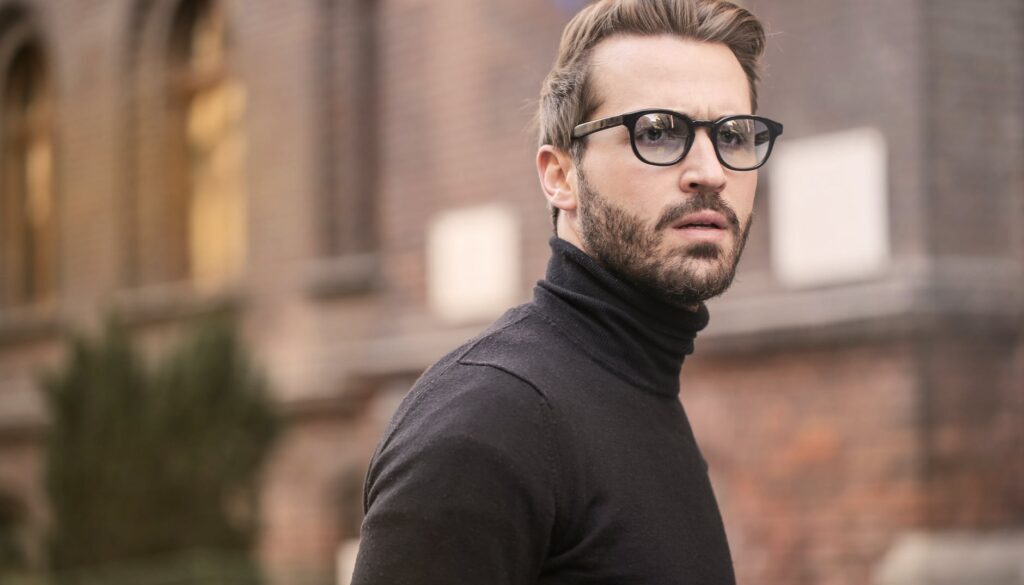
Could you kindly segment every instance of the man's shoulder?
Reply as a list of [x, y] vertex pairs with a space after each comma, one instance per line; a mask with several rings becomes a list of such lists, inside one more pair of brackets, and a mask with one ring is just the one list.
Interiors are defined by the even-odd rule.
[[505, 381], [510, 377], [515, 378], [530, 386], [536, 386], [537, 370], [545, 355], [550, 354], [561, 342], [549, 323], [532, 304], [528, 303], [511, 309], [479, 334], [450, 352], [427, 370], [416, 383], [414, 389], [434, 384], [443, 379], [464, 375], [466, 371], [475, 372], [474, 377], [485, 383]]
[[457, 426], [466, 422], [502, 419], [507, 415], [516, 413], [537, 416], [539, 410], [548, 410], [551, 406], [545, 388], [549, 386], [557, 364], [557, 335], [530, 304], [513, 308], [480, 334], [449, 353], [428, 369], [417, 381], [404, 398], [392, 422], [392, 431], [397, 427], [412, 427], [421, 433], [427, 428], [438, 430], [449, 424]]
[[482, 333], [462, 346], [452, 354], [451, 363], [456, 366], [486, 368], [494, 371], [489, 376], [501, 377], [497, 372], [520, 379], [541, 394], [546, 383], [557, 376], [558, 366], [579, 353], [573, 344], [557, 330], [547, 318], [531, 303], [512, 310]]
[[520, 367], [513, 355], [527, 347], [534, 347], [534, 338], [545, 335], [527, 304], [511, 310], [481, 334], [447, 355], [423, 374], [402, 400], [381, 440], [371, 468], [371, 478], [401, 461], [425, 457], [429, 454], [445, 460], [453, 453], [463, 453], [467, 449], [477, 454], [523, 452], [546, 458], [555, 418], [550, 402], [529, 371]]

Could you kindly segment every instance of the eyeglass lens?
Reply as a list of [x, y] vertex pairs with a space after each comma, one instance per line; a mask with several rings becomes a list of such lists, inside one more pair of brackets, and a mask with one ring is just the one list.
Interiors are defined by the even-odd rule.
[[[658, 112], [642, 115], [635, 121], [633, 137], [637, 152], [644, 161], [655, 164], [670, 164], [679, 160], [685, 152], [690, 141], [691, 128], [685, 119], [668, 113]], [[753, 169], [765, 161], [771, 141], [771, 131], [764, 122], [755, 118], [733, 118], [719, 124], [714, 135], [714, 144], [720, 158], [728, 166], [737, 170]]]

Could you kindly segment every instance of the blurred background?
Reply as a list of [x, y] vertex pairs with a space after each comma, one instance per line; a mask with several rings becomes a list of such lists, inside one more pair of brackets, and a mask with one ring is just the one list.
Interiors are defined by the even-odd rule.
[[[550, 224], [535, 176], [532, 116], [562, 28], [584, 0], [3, 0], [0, 4], [0, 582], [345, 584], [358, 543], [365, 466], [394, 407], [423, 369], [514, 304], [527, 301], [547, 262]], [[741, 585], [1024, 585], [1024, 4], [1019, 0], [745, 0], [770, 31], [759, 112], [785, 123], [785, 134], [760, 178], [755, 224], [733, 290], [710, 304], [712, 319], [683, 371], [681, 396], [710, 467]]]

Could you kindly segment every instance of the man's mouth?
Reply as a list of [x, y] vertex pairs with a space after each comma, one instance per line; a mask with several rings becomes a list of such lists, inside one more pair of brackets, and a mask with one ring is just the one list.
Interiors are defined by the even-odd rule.
[[672, 225], [673, 229], [682, 230], [726, 230], [728, 226], [727, 220], [720, 213], [712, 211], [703, 211], [695, 213], [688, 214]]

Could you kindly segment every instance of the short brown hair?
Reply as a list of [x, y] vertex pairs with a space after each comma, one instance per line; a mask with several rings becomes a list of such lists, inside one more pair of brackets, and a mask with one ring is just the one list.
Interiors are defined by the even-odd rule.
[[704, 42], [725, 44], [735, 55], [746, 75], [749, 83], [752, 111], [756, 111], [759, 73], [758, 61], [764, 50], [765, 34], [762, 25], [749, 11], [725, 0], [600, 0], [586, 7], [573, 17], [563, 32], [557, 58], [542, 87], [539, 112], [540, 145], [549, 144], [570, 152], [572, 130], [598, 107], [597, 98], [589, 86], [589, 57], [598, 43], [612, 36], [630, 34], [640, 36], [667, 34]]

